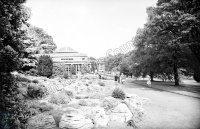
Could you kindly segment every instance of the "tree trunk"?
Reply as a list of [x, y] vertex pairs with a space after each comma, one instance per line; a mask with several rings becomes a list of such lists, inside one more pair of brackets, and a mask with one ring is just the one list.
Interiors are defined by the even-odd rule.
[[155, 81], [153, 80], [154, 74], [154, 72], [151, 71], [150, 74], [151, 81]]
[[179, 80], [178, 69], [177, 64], [178, 63], [174, 62], [174, 68], [173, 66], [174, 74], [174, 78], [176, 87], [177, 86], [179, 86]]

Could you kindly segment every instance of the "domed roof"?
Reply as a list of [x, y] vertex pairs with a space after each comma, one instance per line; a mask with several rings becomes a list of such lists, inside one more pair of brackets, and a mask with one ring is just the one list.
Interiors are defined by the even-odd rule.
[[63, 47], [61, 48], [60, 49], [55, 51], [55, 53], [79, 53], [70, 47]]

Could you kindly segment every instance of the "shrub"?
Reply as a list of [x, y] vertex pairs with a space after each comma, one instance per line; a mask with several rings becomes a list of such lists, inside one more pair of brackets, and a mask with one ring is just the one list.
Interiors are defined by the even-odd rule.
[[71, 97], [73, 97], [73, 92], [71, 91], [64, 90], [60, 92], [62, 94], [63, 93], [68, 96]]
[[102, 80], [107, 80], [107, 78], [105, 77], [101, 77]]
[[55, 94], [51, 95], [51, 97], [49, 101], [50, 102], [56, 104], [65, 104], [69, 102], [70, 100], [68, 96], [62, 93], [58, 94]]
[[38, 84], [30, 83], [28, 87], [27, 96], [34, 99], [35, 98], [40, 98], [44, 96], [47, 92], [47, 88], [45, 86]]
[[98, 106], [98, 103], [94, 103], [94, 102], [90, 104], [91, 107], [95, 107]]
[[82, 106], [87, 106], [89, 104], [84, 100], [80, 100], [78, 104]]
[[76, 70], [74, 66], [75, 65], [72, 65], [70, 71], [71, 74], [75, 75], [76, 74]]
[[39, 81], [35, 79], [31, 81], [34, 83], [39, 83]]
[[105, 86], [105, 83], [103, 82], [99, 82], [97, 83], [101, 86]]
[[29, 70], [29, 74], [33, 76], [37, 76], [38, 72], [37, 69], [33, 68]]
[[36, 115], [40, 113], [38, 110], [39, 109], [31, 108], [30, 107], [30, 112], [31, 116], [32, 116]]
[[46, 55], [43, 55], [39, 57], [38, 66], [37, 65], [38, 74], [42, 76], [50, 77], [53, 73], [53, 62], [50, 56]]
[[68, 79], [69, 79], [69, 74], [68, 73], [64, 73], [63, 78]]
[[124, 91], [118, 88], [115, 88], [112, 94], [112, 97], [124, 100], [125, 99], [125, 95]]
[[27, 94], [27, 88], [25, 87], [21, 87], [17, 88], [17, 91], [20, 92], [18, 93], [23, 95], [26, 96]]
[[[44, 102], [42, 103], [41, 103], [37, 101], [34, 101], [29, 103], [29, 108], [36, 109], [38, 113], [43, 112], [50, 111], [54, 108], [53, 107]], [[35, 111], [34, 109], [33, 111]]]
[[55, 121], [57, 127], [59, 127], [59, 124], [62, 116], [64, 112], [62, 111], [56, 110], [52, 110], [54, 111], [50, 111], [52, 112], [50, 113], [53, 117]]
[[17, 76], [15, 79], [17, 80], [15, 81], [22, 82], [31, 82], [31, 80], [27, 79], [29, 78]]

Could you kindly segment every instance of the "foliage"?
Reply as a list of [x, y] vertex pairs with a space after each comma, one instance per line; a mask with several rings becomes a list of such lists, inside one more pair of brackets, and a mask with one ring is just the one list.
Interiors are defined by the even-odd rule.
[[82, 106], [87, 106], [89, 104], [84, 100], [80, 100], [78, 104]]
[[120, 73], [123, 73], [125, 75], [131, 75], [132, 71], [132, 62], [133, 64], [131, 57], [132, 56], [125, 55], [123, 59], [122, 60], [121, 64], [120, 65]]
[[16, 81], [21, 82], [26, 82], [30, 83], [31, 81], [31, 80], [25, 77], [19, 76], [17, 76], [15, 77]]
[[124, 91], [118, 88], [115, 88], [112, 94], [112, 97], [124, 100], [125, 99], [125, 95]]
[[0, 106], [0, 111], [3, 112], [7, 113], [7, 117], [8, 117], [10, 122], [8, 126], [12, 126], [13, 129], [21, 128], [24, 129], [26, 128], [26, 123], [30, 115], [28, 110], [24, 101], [17, 98], [18, 93], [17, 90], [18, 86], [15, 79], [11, 74], [11, 72], [12, 72], [19, 69], [20, 67], [20, 57], [22, 56], [24, 47], [23, 44], [23, 39], [26, 38], [25, 31], [23, 27], [27, 25], [27, 20], [29, 19], [29, 15], [27, 11], [27, 8], [23, 5], [25, 2], [25, 0], [16, 1], [10, 0], [1, 0], [0, 3]]
[[71, 91], [63, 90], [60, 92], [58, 92], [62, 94], [62, 93], [70, 97], [73, 97], [73, 92]]
[[46, 95], [47, 91], [47, 88], [44, 86], [40, 84], [34, 83], [30, 83], [28, 87], [27, 94], [28, 97], [33, 99], [37, 98], [41, 98]]
[[32, 80], [33, 83], [38, 83], [40, 82], [36, 79]]
[[38, 66], [37, 65], [38, 74], [42, 76], [50, 77], [53, 73], [53, 62], [50, 56], [46, 55], [43, 55], [39, 57]]
[[88, 58], [91, 64], [91, 71], [94, 72], [95, 72], [96, 69], [97, 71], [97, 61], [94, 57], [90, 57]]
[[53, 107], [46, 103], [45, 102], [41, 103], [37, 101], [32, 101], [32, 99], [29, 103], [28, 101], [28, 106], [31, 110], [31, 114], [34, 115], [38, 114], [43, 112], [50, 111], [54, 108]]
[[28, 72], [27, 70], [28, 74], [29, 74], [33, 76], [37, 76], [38, 74], [38, 73], [37, 69], [34, 68], [30, 69]]
[[69, 73], [64, 73], [63, 78], [68, 79], [69, 79]]
[[84, 65], [86, 64], [82, 65], [81, 70], [80, 70], [82, 75], [86, 75], [85, 74], [90, 72], [90, 68], [86, 65]]
[[67, 104], [70, 100], [70, 98], [66, 95], [62, 93], [58, 94], [52, 94], [50, 98], [49, 102], [56, 104]]
[[193, 76], [195, 81], [200, 82], [200, 68], [199, 71], [194, 71], [194, 76]]
[[26, 52], [30, 54], [48, 54], [53, 52], [57, 47], [53, 40], [52, 36], [51, 36], [41, 28], [30, 25], [27, 29], [27, 36], [28, 38], [26, 42]]
[[105, 86], [105, 82], [100, 81], [97, 83], [101, 86]]
[[147, 10], [148, 18], [146, 23], [143, 28], [139, 28], [134, 38], [133, 43], [136, 49], [132, 51], [132, 55], [130, 55], [131, 60], [127, 62], [132, 62], [131, 71], [135, 76], [146, 75], [150, 75], [152, 81], [155, 75], [163, 75], [169, 77], [173, 74], [175, 85], [179, 85], [179, 74], [178, 72], [180, 68], [189, 69], [195, 69], [194, 64], [197, 64], [197, 60], [193, 57], [195, 53], [193, 50], [198, 51], [200, 47], [198, 47], [200, 36], [199, 34], [200, 30], [199, 12], [195, 10], [199, 4], [196, 0], [193, 4], [193, 2], [189, 2], [185, 0], [181, 1], [172, 0], [158, 0], [157, 6], [153, 7], [148, 7]]
[[114, 67], [115, 68], [120, 67], [120, 65], [122, 61], [124, 54], [116, 54], [118, 55], [113, 55], [115, 56], [111, 55], [107, 56], [105, 59], [105, 70], [108, 71], [112, 71]]
[[70, 72], [72, 75], [76, 75], [76, 70], [74, 65], [72, 65], [70, 71]]

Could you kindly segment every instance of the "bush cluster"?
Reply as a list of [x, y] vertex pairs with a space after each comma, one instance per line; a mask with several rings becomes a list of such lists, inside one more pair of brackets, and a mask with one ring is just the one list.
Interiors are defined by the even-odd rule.
[[29, 70], [22, 73], [34, 76], [37, 76], [38, 74], [38, 73], [37, 69], [33, 68]]
[[44, 102], [42, 103], [41, 103], [37, 101], [32, 101], [34, 102], [30, 102], [28, 107], [30, 108], [31, 115], [35, 115], [40, 113], [43, 112], [50, 111], [54, 108], [53, 107]]
[[44, 86], [40, 84], [32, 83], [30, 83], [27, 90], [27, 95], [28, 97], [33, 99], [38, 98], [40, 98], [46, 95], [47, 91], [47, 88]]
[[63, 76], [63, 78], [68, 79], [69, 79], [69, 73], [64, 73]]
[[70, 97], [73, 97], [73, 92], [71, 91], [64, 90], [59, 93], [63, 94], [62, 93]]
[[67, 104], [70, 100], [70, 98], [66, 95], [62, 93], [58, 94], [52, 94], [49, 101], [50, 103], [59, 104]]
[[16, 81], [21, 82], [28, 82], [28, 83], [32, 81], [28, 79], [29, 78], [18, 76], [16, 76], [15, 79]]
[[101, 86], [105, 86], [105, 83], [100, 81], [100, 82], [97, 83]]
[[32, 80], [33, 83], [38, 83], [40, 82], [36, 79]]
[[118, 88], [115, 88], [113, 92], [112, 93], [112, 97], [124, 100], [125, 99], [125, 95], [124, 91]]

